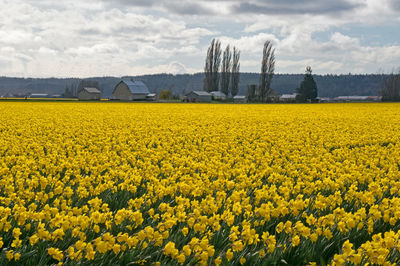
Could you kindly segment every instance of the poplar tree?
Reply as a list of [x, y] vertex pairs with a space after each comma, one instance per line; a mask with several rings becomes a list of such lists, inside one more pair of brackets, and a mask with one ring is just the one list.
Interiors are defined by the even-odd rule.
[[271, 84], [275, 69], [275, 49], [272, 48], [272, 42], [268, 40], [264, 43], [262, 62], [261, 67], [260, 84], [259, 88], [259, 92], [258, 94], [260, 99], [259, 100], [263, 102], [266, 102], [271, 94], [272, 90], [271, 88]]
[[214, 91], [218, 91], [219, 83], [219, 71], [221, 60], [221, 44], [219, 40], [213, 39], [208, 49], [206, 59], [204, 71], [205, 72], [204, 89], [205, 91], [209, 92]]
[[224, 94], [228, 96], [229, 94], [230, 77], [231, 73], [231, 62], [232, 56], [231, 52], [230, 47], [231, 46], [227, 45], [225, 50], [224, 50], [222, 62], [221, 79], [221, 90]]
[[240, 69], [240, 61], [239, 63], [240, 57], [240, 51], [235, 47], [233, 47], [232, 65], [231, 80], [231, 93], [232, 97], [236, 96], [238, 93], [239, 89]]

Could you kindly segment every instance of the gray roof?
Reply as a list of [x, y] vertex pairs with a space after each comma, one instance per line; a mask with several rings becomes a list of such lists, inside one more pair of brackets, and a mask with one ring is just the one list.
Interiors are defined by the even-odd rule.
[[211, 94], [205, 91], [193, 91], [187, 94], [187, 95], [191, 93], [193, 93], [199, 96], [211, 96]]
[[242, 95], [241, 95], [237, 95], [232, 98], [237, 99], [244, 99], [247, 97]]
[[121, 81], [123, 82], [127, 85], [130, 90], [132, 94], [149, 94], [150, 92], [146, 85], [141, 81], [136, 81], [126, 80]]
[[84, 87], [83, 90], [87, 91], [89, 93], [101, 93], [100, 90], [96, 89], [98, 88], [90, 87]]

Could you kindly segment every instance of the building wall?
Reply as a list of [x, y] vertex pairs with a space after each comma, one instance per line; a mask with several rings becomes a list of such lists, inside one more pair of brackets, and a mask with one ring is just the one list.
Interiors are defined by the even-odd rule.
[[187, 95], [187, 98], [189, 102], [211, 102], [211, 95], [208, 96], [198, 95], [194, 93], [191, 93]]
[[246, 103], [247, 101], [247, 99], [245, 98], [238, 98], [240, 99], [237, 98], [233, 100], [235, 101], [233, 102], [238, 103]]
[[116, 87], [112, 95], [112, 98], [116, 100], [131, 101], [133, 98], [133, 96], [129, 89], [125, 84], [121, 82]]
[[132, 99], [135, 100], [146, 100], [147, 94], [132, 94]]
[[90, 93], [84, 90], [83, 90], [78, 93], [78, 99], [81, 100], [100, 100], [101, 96], [100, 93]]

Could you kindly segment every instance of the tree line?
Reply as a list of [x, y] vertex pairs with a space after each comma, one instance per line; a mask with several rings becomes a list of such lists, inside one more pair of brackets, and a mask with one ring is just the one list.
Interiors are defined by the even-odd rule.
[[[204, 80], [204, 90], [208, 92], [217, 91], [221, 91], [227, 96], [231, 95], [233, 97], [237, 95], [239, 91], [240, 59], [240, 51], [235, 47], [231, 50], [229, 43], [222, 53], [221, 42], [217, 39], [213, 39], [207, 51], [204, 70], [205, 77]], [[247, 97], [250, 102], [272, 102], [276, 99], [277, 93], [271, 87], [272, 82], [275, 70], [275, 51], [272, 41], [268, 40], [264, 43], [261, 64], [261, 69], [259, 85], [253, 84], [249, 84], [247, 88]], [[306, 72], [299, 88], [296, 89], [296, 101], [300, 102], [315, 101], [318, 94], [316, 82], [313, 80], [311, 67], [307, 67]], [[222, 56], [222, 66], [221, 63], [221, 54]]]
[[393, 72], [383, 81], [383, 87], [381, 92], [382, 100], [383, 101], [400, 101], [400, 68], [397, 73]]
[[[221, 48], [221, 42], [217, 39], [213, 39], [207, 51], [204, 70], [205, 75], [204, 84], [204, 90], [208, 92], [217, 91], [221, 91], [227, 96], [231, 95], [233, 97], [237, 95], [239, 91], [240, 69], [240, 51], [234, 46], [232, 50], [229, 44], [225, 47], [223, 54]], [[222, 66], [221, 63], [221, 53], [222, 55]]]

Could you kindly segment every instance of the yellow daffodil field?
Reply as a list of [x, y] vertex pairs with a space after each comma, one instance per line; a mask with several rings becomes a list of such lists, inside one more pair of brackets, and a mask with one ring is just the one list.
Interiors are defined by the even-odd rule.
[[396, 265], [400, 263], [400, 105], [389, 103], [321, 104], [255, 104], [251, 105], [225, 104], [192, 104], [49, 102], [0, 102], [0, 265], [136, 265], [198, 265], [272, 265], [325, 265], [360, 264]]

